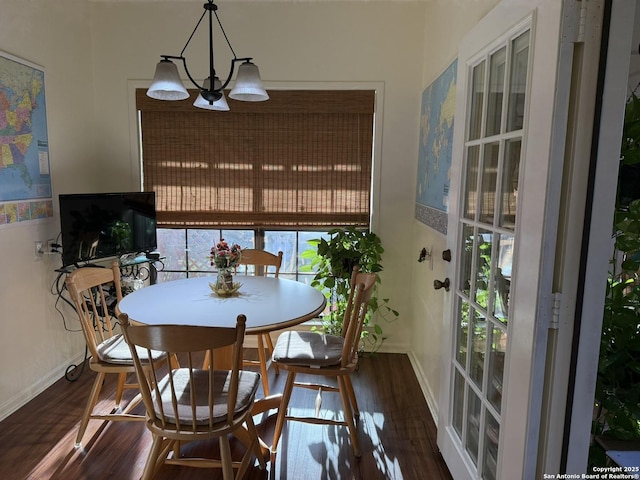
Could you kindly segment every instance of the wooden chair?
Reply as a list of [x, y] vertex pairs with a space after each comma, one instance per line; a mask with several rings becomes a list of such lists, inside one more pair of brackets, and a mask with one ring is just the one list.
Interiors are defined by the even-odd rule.
[[[342, 425], [347, 427], [350, 435], [354, 455], [359, 458], [360, 452], [356, 428], [356, 421], [360, 414], [350, 375], [356, 369], [358, 362], [358, 347], [368, 307], [377, 279], [375, 273], [360, 273], [356, 265], [352, 274], [350, 286], [350, 293], [343, 321], [342, 335], [338, 336], [306, 331], [287, 331], [281, 334], [274, 349], [273, 360], [280, 368], [288, 371], [281, 404], [277, 417], [272, 446], [272, 455], [276, 454], [277, 446], [285, 421], [298, 421], [316, 424]], [[290, 416], [287, 411], [291, 396], [294, 387], [302, 387], [317, 390], [315, 417], [311, 416]], [[319, 417], [322, 392], [339, 392], [343, 407], [343, 421]], [[299, 383], [295, 382], [297, 373], [312, 375], [318, 377], [336, 377], [338, 386], [323, 384], [319, 379], [317, 383]]]
[[[263, 469], [266, 465], [259, 444], [257, 432], [251, 414], [255, 396], [261, 377], [257, 372], [241, 371], [243, 345], [246, 317], [239, 314], [235, 328], [175, 325], [131, 325], [127, 314], [120, 314], [120, 319], [126, 340], [131, 349], [143, 399], [147, 412], [147, 426], [153, 437], [152, 447], [145, 465], [142, 480], [151, 479], [163, 464], [170, 464], [205, 468], [222, 467], [223, 479], [228, 480], [234, 478], [233, 469], [238, 468], [236, 479], [243, 479], [254, 454]], [[187, 458], [180, 456], [180, 444], [185, 442], [218, 438], [220, 450], [220, 460], [205, 458]], [[168, 359], [177, 356], [183, 367], [159, 370], [153, 367], [148, 375], [138, 354], [142, 351], [150, 352], [154, 350], [163, 350]], [[215, 348], [233, 348], [233, 364], [231, 370], [215, 370], [211, 368], [202, 368], [202, 357], [206, 352], [214, 363]], [[237, 433], [247, 444], [247, 449], [239, 463], [232, 460], [228, 434]]]
[[[279, 251], [277, 255], [263, 250], [253, 249], [245, 249], [242, 252], [238, 270], [246, 275], [250, 273], [249, 267], [254, 266], [252, 274], [264, 276], [272, 275], [277, 278], [282, 264], [283, 252]], [[256, 333], [258, 349], [258, 360], [243, 360], [243, 366], [259, 366], [262, 377], [263, 392], [265, 397], [269, 396], [268, 370], [270, 359], [273, 353], [274, 347], [270, 333]], [[265, 346], [269, 354], [265, 355]]]
[[[136, 373], [129, 348], [121, 334], [117, 332], [114, 323], [117, 305], [122, 298], [119, 266], [115, 261], [111, 268], [87, 267], [78, 268], [67, 276], [66, 285], [80, 322], [90, 356], [89, 365], [97, 374], [82, 417], [76, 439], [76, 446], [80, 446], [90, 419], [117, 421], [145, 421], [145, 415], [134, 415], [130, 413], [140, 402], [141, 397], [139, 392], [122, 411], [120, 405], [125, 389], [138, 389], [138, 383], [127, 383], [127, 375]], [[108, 412], [94, 412], [106, 374], [117, 374], [118, 378], [114, 408]], [[151, 359], [155, 362], [163, 361], [159, 352], [153, 352]], [[142, 355], [146, 366], [149, 362], [149, 357]]]

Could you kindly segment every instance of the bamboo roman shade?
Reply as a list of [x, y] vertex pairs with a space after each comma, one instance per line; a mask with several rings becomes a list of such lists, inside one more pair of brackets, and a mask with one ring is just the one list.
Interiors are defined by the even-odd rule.
[[353, 225], [369, 226], [375, 91], [269, 91], [270, 100], [266, 102], [231, 102], [229, 112], [205, 111], [192, 106], [196, 91], [185, 101], [164, 102], [148, 98], [142, 88], [137, 93], [137, 107], [140, 113], [142, 137], [143, 190], [155, 191], [159, 227], [204, 228], [210, 227], [263, 228], [320, 228]]

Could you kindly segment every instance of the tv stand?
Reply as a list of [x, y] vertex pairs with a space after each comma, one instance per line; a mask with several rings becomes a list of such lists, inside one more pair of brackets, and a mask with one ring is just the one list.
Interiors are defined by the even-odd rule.
[[134, 258], [120, 258], [120, 265], [121, 275], [129, 275], [144, 281], [149, 280], [149, 284], [153, 285], [157, 283], [157, 274], [159, 270], [156, 265], [156, 261], [162, 263], [162, 259], [158, 253], [156, 258], [150, 258], [150, 254], [148, 253], [144, 255], [139, 255]]
[[[153, 254], [141, 254], [134, 257], [122, 257], [118, 260], [120, 267], [121, 275], [127, 275], [145, 281], [148, 279], [151, 285], [157, 283], [157, 272], [163, 269], [157, 267], [155, 263], [159, 263], [164, 267], [162, 263], [163, 258], [158, 254], [157, 258], [152, 257]], [[62, 274], [68, 274], [77, 269], [87, 267], [106, 268], [116, 259], [112, 258], [105, 260], [105, 264], [87, 262], [82, 264], [78, 263], [57, 269], [55, 271]]]

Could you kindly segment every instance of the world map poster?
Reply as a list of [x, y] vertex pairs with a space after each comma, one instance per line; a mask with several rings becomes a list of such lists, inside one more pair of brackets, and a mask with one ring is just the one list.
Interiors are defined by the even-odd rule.
[[[450, 170], [452, 158], [452, 148], [455, 107], [457, 64], [455, 59], [436, 80], [425, 89], [422, 96], [419, 153], [416, 190], [417, 211], [422, 213], [416, 217], [425, 223], [430, 224], [430, 216], [445, 217], [448, 210], [448, 200], [450, 181]], [[425, 215], [425, 206], [428, 211]]]
[[44, 71], [39, 67], [0, 51], [0, 225], [4, 225], [45, 218], [53, 216], [53, 208], [46, 115]]

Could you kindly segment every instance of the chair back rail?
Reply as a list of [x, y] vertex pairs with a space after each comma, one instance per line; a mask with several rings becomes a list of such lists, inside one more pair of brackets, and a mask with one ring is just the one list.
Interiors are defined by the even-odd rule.
[[[350, 291], [343, 319], [342, 337], [326, 334], [319, 335], [314, 332], [284, 332], [279, 338], [273, 355], [276, 365], [288, 371], [281, 404], [275, 426], [272, 447], [272, 461], [277, 451], [277, 447], [285, 421], [296, 421], [319, 424], [342, 425], [347, 427], [351, 440], [353, 452], [356, 457], [360, 457], [360, 449], [356, 430], [359, 408], [350, 376], [357, 366], [359, 341], [366, 318], [368, 308], [377, 280], [376, 273], [361, 273], [357, 265], [353, 270], [350, 282]], [[294, 387], [312, 388], [318, 391], [316, 398], [316, 416], [295, 415], [287, 410]], [[318, 414], [322, 405], [322, 392], [339, 392], [343, 408], [343, 421]], [[298, 373], [322, 378], [322, 380], [313, 380], [305, 379], [304, 383], [295, 381]], [[338, 386], [328, 385], [324, 378], [334, 377]]]
[[[261, 276], [273, 275], [274, 277], [278, 277], [281, 268], [283, 256], [283, 252], [280, 251], [276, 254], [263, 250], [255, 249], [243, 249], [239, 264], [241, 273], [248, 274], [249, 266], [254, 266], [255, 270], [254, 274]], [[274, 267], [271, 270], [267, 267]]]
[[[184, 325], [144, 325], [131, 321], [126, 313], [121, 313], [119, 317], [125, 339], [130, 348], [148, 418], [147, 425], [153, 436], [156, 448], [152, 449], [142, 478], [149, 478], [164, 463], [208, 467], [222, 467], [225, 480], [231, 477], [232, 468], [238, 468], [238, 478], [242, 477], [249, 466], [252, 455], [259, 456], [260, 464], [264, 467], [256, 430], [250, 415], [259, 381], [259, 374], [241, 370], [243, 341], [246, 328], [246, 317], [242, 314], [238, 315], [235, 327], [192, 326]], [[180, 442], [218, 438], [222, 459], [203, 462], [201, 458], [182, 457], [179, 453]], [[140, 358], [140, 351], [149, 353], [154, 350], [164, 352], [168, 360], [176, 358], [180, 364], [167, 368], [146, 367]], [[235, 432], [247, 441], [247, 451], [240, 462], [234, 462], [230, 455], [228, 435]], [[214, 370], [215, 354], [224, 348], [233, 348], [232, 359], [228, 370]], [[202, 359], [207, 354], [212, 362], [203, 367]], [[167, 458], [167, 453], [174, 448], [173, 458]]]
[[[278, 278], [282, 263], [284, 253], [280, 251], [276, 254], [264, 250], [254, 249], [243, 249], [239, 265], [239, 270], [245, 275], [249, 275], [249, 267], [253, 265], [254, 269], [253, 274], [257, 276], [271, 276]], [[268, 377], [269, 360], [265, 354], [265, 347], [269, 357], [272, 355], [274, 346], [272, 339], [269, 333], [256, 334], [258, 353], [258, 360], [245, 359], [243, 363], [244, 366], [259, 366], [262, 376], [263, 392], [265, 397], [269, 396], [270, 392]], [[277, 366], [274, 370], [278, 373]]]
[[360, 273], [356, 266], [353, 273], [351, 283], [351, 289], [343, 323], [343, 331], [344, 343], [341, 363], [344, 368], [357, 359], [360, 338], [365, 323], [369, 305], [377, 279], [376, 273]]
[[[90, 358], [89, 367], [96, 375], [76, 436], [76, 446], [80, 446], [90, 420], [127, 421], [146, 421], [146, 416], [132, 413], [142, 398], [139, 392], [121, 408], [121, 403], [125, 389], [138, 389], [138, 383], [127, 383], [129, 374], [133, 374], [135, 370], [129, 349], [117, 327], [116, 317], [118, 305], [122, 298], [120, 271], [118, 262], [113, 262], [110, 268], [92, 267], [81, 267], [68, 274], [65, 280], [68, 293], [80, 322]], [[99, 404], [105, 376], [109, 374], [118, 376], [114, 397], [113, 407], [107, 409]], [[151, 355], [143, 355], [147, 369], [151, 363], [164, 362], [157, 351]]]
[[[149, 352], [153, 350], [163, 351], [168, 359], [175, 357], [187, 362], [182, 369], [170, 369], [167, 373], [152, 366], [150, 377], [145, 377], [143, 365], [135, 348], [131, 348], [137, 375], [148, 380], [141, 385], [142, 400], [152, 421], [158, 421], [165, 427], [170, 423], [174, 423], [177, 430], [183, 429], [187, 423], [191, 422], [191, 431], [196, 432], [199, 428], [197, 411], [199, 408], [198, 399], [205, 398], [209, 400], [210, 409], [206, 424], [213, 428], [214, 424], [220, 421], [215, 419], [213, 406], [217, 392], [215, 383], [216, 377], [212, 368], [202, 369], [202, 359], [196, 357], [200, 352], [204, 355], [209, 355], [214, 365], [216, 349], [233, 346], [233, 363], [228, 381], [227, 412], [226, 421], [231, 424], [233, 420], [238, 391], [238, 379], [242, 358], [242, 347], [246, 325], [246, 317], [242, 314], [238, 316], [236, 328], [171, 325], [132, 325], [126, 313], [119, 316], [128, 345], [145, 348]], [[178, 395], [176, 375], [183, 374], [188, 371], [190, 385], [189, 412], [188, 418], [182, 418], [184, 409], [179, 408]], [[160, 391], [161, 381], [166, 373], [167, 387], [170, 391], [172, 412], [165, 412], [168, 403], [162, 401], [164, 393]], [[206, 382], [201, 382], [205, 378], [201, 373], [206, 371]], [[197, 389], [206, 389], [206, 396], [203, 397], [203, 391]], [[201, 383], [196, 380], [195, 375], [200, 375], [198, 379]], [[169, 423], [168, 419], [175, 420]]]
[[[115, 261], [111, 268], [91, 267], [82, 267], [69, 274], [65, 281], [73, 304], [77, 312], [88, 349], [94, 359], [98, 358], [97, 345], [115, 335], [112, 319], [115, 312], [111, 309], [110, 304], [122, 301], [119, 265]], [[116, 296], [115, 302], [111, 302], [105, 292], [111, 285]]]

